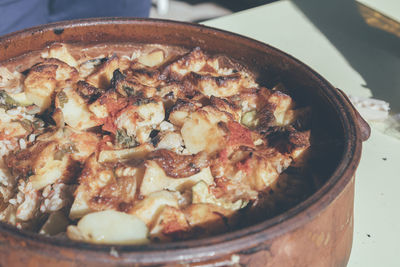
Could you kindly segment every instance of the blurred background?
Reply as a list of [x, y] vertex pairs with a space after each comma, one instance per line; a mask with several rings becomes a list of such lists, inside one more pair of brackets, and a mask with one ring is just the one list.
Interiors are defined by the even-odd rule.
[[[388, 102], [393, 113], [400, 114], [400, 101], [393, 101], [394, 98], [400, 100], [400, 86], [400, 28], [400, 0], [112, 0], [0, 0], [0, 36], [7, 33], [37, 25], [57, 21], [81, 18], [121, 16], [136, 17], [147, 17], [201, 23], [231, 15], [240, 13], [253, 8], [267, 11], [264, 16], [268, 20], [274, 23], [266, 25], [254, 25], [262, 28], [267, 34], [279, 29], [293, 18], [282, 12], [273, 15], [278, 16], [277, 21], [269, 20], [267, 16], [272, 16], [267, 12], [275, 6], [290, 4], [321, 34], [334, 46], [352, 68], [357, 71], [364, 81], [362, 86], [374, 92], [374, 97], [385, 102], [375, 102], [371, 104], [379, 111], [375, 114], [366, 114], [367, 117], [374, 116], [378, 118], [386, 118], [389, 110]], [[296, 40], [291, 37], [295, 33], [293, 27], [287, 30], [283, 36], [289, 40]], [[370, 101], [364, 104], [363, 99], [353, 99], [362, 109], [362, 105], [371, 105]], [[242, 21], [243, 27], [247, 27], [247, 21]], [[271, 6], [265, 10], [260, 6]], [[230, 26], [223, 23], [223, 28]], [[283, 48], [281, 43], [277, 47]], [[299, 44], [293, 44], [295, 48]], [[333, 69], [330, 73], [336, 73]]]
[[183, 21], [198, 22], [234, 13], [240, 11], [266, 4], [277, 1], [278, 0], [216, 0], [212, 1], [196, 0], [152, 0], [152, 7], [150, 13], [150, 17], [157, 18], [178, 20]]

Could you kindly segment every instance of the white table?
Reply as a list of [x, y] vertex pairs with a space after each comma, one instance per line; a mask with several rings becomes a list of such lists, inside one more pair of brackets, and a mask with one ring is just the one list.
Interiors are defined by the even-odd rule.
[[[378, 266], [391, 267], [400, 266], [400, 140], [387, 135], [379, 130], [372, 123], [372, 134], [369, 140], [363, 144], [362, 160], [357, 171], [355, 201], [355, 225], [353, 247], [348, 267], [358, 267]], [[364, 86], [365, 82], [363, 78], [348, 62], [345, 58], [304, 14], [293, 2], [284, 0], [206, 22], [203, 24], [241, 34], [264, 42], [274, 46], [294, 56], [310, 66], [322, 75], [335, 86], [343, 89], [346, 93], [362, 96], [374, 96], [380, 93]], [[400, 59], [389, 55], [383, 55], [395, 61], [395, 66], [400, 66]], [[400, 9], [396, 12], [392, 10], [392, 18], [400, 14]], [[393, 98], [391, 103], [400, 102], [400, 99]], [[393, 88], [393, 92], [400, 91], [399, 87]], [[400, 67], [396, 73], [400, 75]], [[397, 4], [393, 0], [391, 4]]]

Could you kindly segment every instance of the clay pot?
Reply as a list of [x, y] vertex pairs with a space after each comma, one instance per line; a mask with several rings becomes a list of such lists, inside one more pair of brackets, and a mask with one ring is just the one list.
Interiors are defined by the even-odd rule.
[[197, 240], [139, 246], [111, 246], [87, 244], [70, 241], [63, 241], [20, 230], [0, 222], [0, 266], [97, 266], [102, 263], [111, 266], [317, 266], [346, 266], [351, 251], [353, 226], [354, 175], [360, 159], [362, 142], [369, 137], [370, 128], [354, 109], [344, 94], [336, 89], [317, 73], [291, 56], [260, 42], [235, 34], [198, 25], [160, 20], [108, 18], [71, 21], [40, 26], [4, 36], [0, 38], [0, 62], [24, 53], [41, 49], [54, 42], [79, 43], [129, 42], [177, 45], [192, 48], [198, 46], [210, 54], [225, 54], [247, 66], [256, 73], [260, 83], [270, 87], [279, 82], [284, 83], [298, 103], [312, 106], [313, 112], [312, 125], [313, 137], [312, 144], [324, 150], [321, 156], [311, 162], [315, 179], [319, 187], [302, 202], [277, 216], [236, 231]]

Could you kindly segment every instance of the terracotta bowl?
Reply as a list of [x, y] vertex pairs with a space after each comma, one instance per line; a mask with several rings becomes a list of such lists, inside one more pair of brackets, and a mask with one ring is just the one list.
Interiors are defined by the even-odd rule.
[[256, 73], [260, 83], [270, 87], [281, 81], [286, 85], [297, 102], [313, 106], [312, 125], [313, 138], [312, 145], [324, 151], [319, 157], [314, 158], [311, 162], [315, 179], [319, 186], [302, 202], [274, 217], [236, 231], [197, 240], [138, 246], [112, 246], [87, 244], [70, 241], [65, 241], [20, 230], [0, 222], [0, 266], [96, 266], [103, 264], [110, 266], [316, 266], [346, 266], [352, 246], [353, 222], [354, 177], [361, 155], [362, 141], [369, 137], [369, 127], [354, 109], [344, 94], [307, 66], [284, 52], [260, 42], [235, 34], [199, 25], [168, 21], [144, 19], [114, 18], [69, 21], [36, 27], [0, 37], [0, 62], [31, 51], [39, 50], [54, 42], [77, 43], [86, 44], [116, 42], [153, 43], [175, 45], [191, 48], [199, 46], [209, 54], [225, 54], [247, 66]]

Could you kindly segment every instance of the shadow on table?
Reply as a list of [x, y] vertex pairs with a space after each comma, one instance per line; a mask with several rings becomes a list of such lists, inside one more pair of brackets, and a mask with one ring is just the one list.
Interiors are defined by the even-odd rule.
[[277, 1], [279, 0], [226, 0], [179, 0], [177, 1], [182, 1], [190, 4], [193, 5], [206, 2], [212, 2], [218, 5], [228, 9], [234, 12], [236, 12], [255, 7], [273, 2]]
[[382, 99], [390, 103], [392, 111], [400, 114], [400, 38], [390, 33], [369, 26], [364, 20], [360, 13], [355, 0], [291, 0], [317, 28], [321, 31], [346, 59], [349, 63], [363, 78], [366, 82], [365, 87], [371, 89], [374, 98]]

